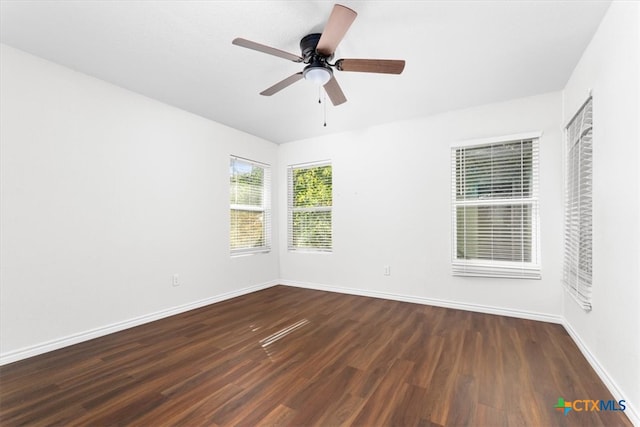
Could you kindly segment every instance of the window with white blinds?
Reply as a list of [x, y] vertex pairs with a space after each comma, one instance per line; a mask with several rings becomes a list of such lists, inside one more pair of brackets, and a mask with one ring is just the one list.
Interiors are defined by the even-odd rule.
[[332, 248], [332, 165], [326, 162], [288, 166], [288, 250], [294, 250], [331, 252]]
[[261, 252], [268, 252], [271, 247], [270, 176], [270, 169], [268, 165], [236, 157], [231, 157], [229, 173], [230, 177], [230, 249], [232, 255], [238, 255]]
[[466, 143], [452, 147], [452, 275], [540, 279], [538, 200], [538, 133], [517, 137], [507, 137], [497, 140]]
[[590, 97], [572, 119], [565, 129], [565, 186], [564, 255], [563, 282], [566, 288], [584, 310], [591, 310], [592, 268], [592, 131], [593, 126], [592, 111], [592, 101]]

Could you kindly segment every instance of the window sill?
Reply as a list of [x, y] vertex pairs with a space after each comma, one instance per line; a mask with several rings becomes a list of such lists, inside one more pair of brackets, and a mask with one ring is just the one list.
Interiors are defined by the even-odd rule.
[[454, 262], [452, 265], [452, 276], [473, 277], [506, 278], [515, 279], [526, 279], [541, 280], [541, 274], [540, 267], [536, 265], [515, 265], [511, 264], [481, 265], [473, 263], [459, 263]]
[[233, 253], [229, 256], [232, 258], [239, 258], [251, 256], [256, 255], [267, 254], [271, 252], [271, 250], [264, 250], [260, 251], [245, 252], [239, 253]]
[[313, 254], [326, 255], [330, 255], [334, 252], [331, 250], [309, 249], [288, 249], [289, 254], [290, 253], [294, 253]]

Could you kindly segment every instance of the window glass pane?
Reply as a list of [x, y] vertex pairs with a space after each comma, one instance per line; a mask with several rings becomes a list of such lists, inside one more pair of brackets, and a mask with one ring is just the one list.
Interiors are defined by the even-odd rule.
[[309, 248], [330, 249], [332, 244], [331, 239], [331, 232], [332, 228], [331, 221], [331, 211], [309, 212], [310, 211], [296, 212], [294, 211], [292, 215], [293, 227], [293, 246], [300, 248]]
[[255, 165], [237, 160], [231, 162], [230, 170], [231, 182], [230, 202], [233, 204], [238, 204], [258, 206], [262, 206], [263, 202], [264, 174], [264, 169]]
[[456, 157], [456, 197], [463, 200], [486, 199], [521, 198], [530, 197], [532, 193], [533, 173], [533, 156], [532, 141], [523, 141], [523, 142], [499, 144], [488, 146], [466, 148], [457, 150]]
[[263, 212], [235, 210], [231, 209], [231, 249], [261, 247], [265, 245], [264, 220], [264, 216]]
[[293, 190], [294, 194], [293, 207], [307, 207], [332, 206], [332, 170], [330, 164], [324, 166], [300, 169], [293, 169]]
[[532, 210], [530, 205], [510, 205], [476, 206], [458, 207], [457, 218], [457, 258], [469, 260], [473, 259], [488, 260], [528, 262], [532, 262]]

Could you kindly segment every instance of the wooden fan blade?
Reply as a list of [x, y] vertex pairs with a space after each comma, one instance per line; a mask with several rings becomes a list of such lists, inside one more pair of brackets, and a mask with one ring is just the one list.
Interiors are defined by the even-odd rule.
[[316, 49], [317, 52], [325, 56], [331, 56], [335, 51], [337, 46], [340, 42], [357, 16], [356, 12], [342, 5], [336, 4], [331, 13], [329, 19], [319, 40]]
[[301, 62], [304, 60], [300, 56], [268, 46], [264, 45], [248, 40], [241, 38], [235, 38], [232, 42], [232, 44], [265, 53], [286, 59], [290, 60], [294, 62]]
[[303, 78], [302, 72], [299, 72], [290, 76], [261, 92], [260, 95], [266, 96], [270, 96], [278, 92], [296, 82]]
[[405, 60], [393, 60], [371, 59], [341, 59], [336, 62], [336, 66], [338, 70], [345, 71], [394, 74], [401, 74], [405, 66]]
[[324, 85], [324, 88], [331, 101], [334, 106], [337, 106], [347, 101], [347, 100], [338, 83], [334, 76]]

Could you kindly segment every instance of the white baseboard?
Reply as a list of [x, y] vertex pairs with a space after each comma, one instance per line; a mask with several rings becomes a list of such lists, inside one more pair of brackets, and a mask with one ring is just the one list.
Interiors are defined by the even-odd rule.
[[279, 283], [279, 281], [276, 280], [221, 294], [201, 300], [174, 307], [101, 327], [31, 346], [16, 350], [0, 354], [0, 366], [48, 352], [79, 343], [137, 326], [208, 305], [271, 287]]
[[280, 284], [296, 287], [363, 296], [428, 305], [497, 315], [562, 324], [564, 320], [562, 316], [548, 314], [522, 310], [516, 310], [498, 307], [476, 304], [464, 303], [453, 301], [397, 294], [368, 290], [331, 286], [304, 282], [281, 280]]
[[[640, 417], [634, 406], [633, 402], [630, 402], [603, 366], [599, 363], [598, 359], [594, 356], [579, 335], [565, 319], [562, 324], [567, 332], [578, 347], [591, 366], [611, 393], [616, 401], [625, 400], [626, 408], [624, 412], [634, 426], [640, 426]], [[595, 398], [598, 396], [592, 396]]]

